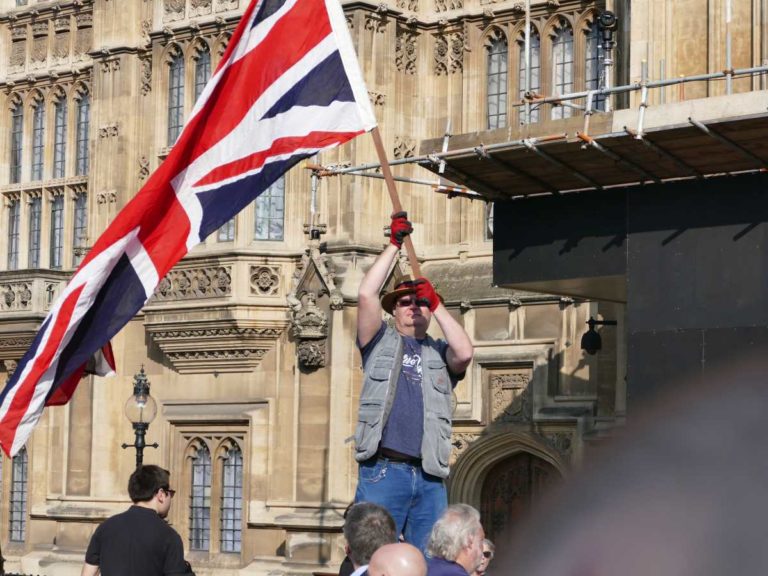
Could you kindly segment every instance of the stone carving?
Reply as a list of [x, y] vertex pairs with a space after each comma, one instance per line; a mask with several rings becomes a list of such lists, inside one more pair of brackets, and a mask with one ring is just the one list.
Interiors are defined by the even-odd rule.
[[232, 34], [227, 33], [223, 33], [216, 41], [214, 50], [218, 58], [221, 58], [226, 50], [228, 44]]
[[147, 157], [142, 155], [139, 160], [139, 179], [144, 180], [148, 177], [150, 172], [149, 165], [149, 161]]
[[222, 12], [226, 11], [235, 10], [239, 8], [239, 0], [217, 0], [216, 5], [216, 12]]
[[453, 465], [458, 459], [467, 449], [469, 446], [479, 438], [479, 434], [469, 433], [453, 433], [451, 441], [452, 447], [452, 451], [449, 464]]
[[120, 136], [119, 135], [120, 130], [118, 122], [102, 125], [99, 129], [99, 137], [103, 139]]
[[70, 32], [68, 27], [65, 31], [57, 31], [54, 39], [53, 52], [53, 57], [59, 61], [67, 59], [69, 57], [70, 49]]
[[171, 352], [165, 353], [172, 362], [196, 360], [221, 360], [244, 359], [252, 358], [261, 360], [268, 351], [268, 349], [262, 348], [248, 348], [244, 349], [220, 350], [203, 350], [187, 351]]
[[69, 32], [71, 28], [71, 22], [69, 16], [65, 17], [61, 17], [54, 20], [54, 30], [57, 32]]
[[26, 46], [27, 44], [25, 38], [20, 40], [16, 40], [12, 42], [9, 58], [9, 66], [16, 69], [25, 67], [26, 61]]
[[435, 71], [436, 75], [447, 75], [449, 67], [448, 46], [448, 38], [444, 35], [438, 35], [435, 40], [435, 51], [434, 55], [435, 63]]
[[185, 0], [163, 0], [164, 13], [163, 20], [165, 22], [170, 22], [180, 20], [184, 18], [185, 4]]
[[[8, 378], [12, 377], [18, 365], [18, 361], [14, 360], [7, 359], [2, 361], [4, 365]], [[30, 342], [31, 345], [31, 339]]]
[[141, 33], [142, 39], [147, 43], [151, 42], [150, 36], [152, 28], [152, 22], [149, 18], [141, 21]]
[[153, 297], [153, 301], [164, 301], [222, 297], [231, 294], [231, 266], [205, 267], [176, 270], [171, 270], [160, 282]]
[[211, 14], [212, 10], [212, 0], [190, 0], [190, 16], [199, 16], [204, 15]]
[[369, 98], [373, 106], [384, 106], [386, 102], [386, 95], [380, 92], [372, 91], [368, 91]]
[[209, 338], [213, 339], [230, 338], [234, 338], [242, 339], [249, 338], [278, 338], [283, 330], [279, 328], [257, 327], [229, 327], [227, 328], [212, 328], [190, 329], [166, 330], [152, 330], [153, 337], [159, 340], [175, 339], [173, 340]]
[[278, 294], [280, 286], [280, 266], [250, 266], [250, 281], [251, 293], [260, 296], [273, 296]]
[[49, 23], [47, 20], [32, 23], [32, 31], [33, 37], [43, 36], [47, 36], [49, 31]]
[[[47, 60], [48, 52], [48, 22], [47, 22], [37, 24], [33, 26], [33, 37], [30, 57], [30, 61], [33, 66], [38, 66]], [[44, 23], [44, 29], [39, 25]]]
[[397, 6], [399, 9], [412, 11], [417, 12], [419, 8], [419, 0], [397, 0]]
[[29, 283], [23, 282], [3, 284], [0, 290], [0, 310], [5, 311], [31, 310], [32, 294]]
[[116, 202], [116, 192], [113, 190], [110, 191], [100, 192], [96, 196], [98, 204], [110, 204]]
[[297, 351], [298, 359], [301, 365], [310, 368], [320, 368], [326, 365], [326, 340], [304, 340], [298, 342]]
[[531, 377], [530, 369], [519, 369], [514, 371], [491, 373], [489, 380], [491, 399], [491, 418], [495, 423], [508, 422], [528, 423], [532, 421], [532, 409], [531, 396], [529, 388]]
[[83, 57], [92, 49], [92, 15], [89, 13], [85, 13], [76, 15], [77, 33], [75, 43], [75, 54], [78, 56]]
[[331, 310], [336, 311], [343, 310], [344, 302], [343, 296], [340, 290], [335, 289], [330, 292], [330, 301], [329, 306]]
[[367, 14], [365, 18], [364, 29], [372, 31], [376, 33], [382, 33], [386, 30], [387, 20], [387, 10], [386, 5], [380, 4], [376, 12]]
[[461, 31], [453, 31], [455, 32], [441, 34], [436, 37], [435, 48], [435, 71], [437, 75], [444, 75], [451, 74], [463, 71], [463, 57], [465, 49], [464, 33]]
[[316, 305], [317, 295], [313, 292], [306, 292], [303, 301], [299, 301], [292, 310], [290, 335], [297, 340], [297, 351], [300, 363], [307, 368], [317, 368], [325, 366], [326, 361], [325, 350], [325, 340], [328, 334], [328, 321], [327, 314]]
[[106, 74], [111, 72], [120, 71], [120, 60], [116, 58], [112, 59], [108, 59], [101, 62], [101, 68], [102, 72]]
[[395, 61], [397, 70], [404, 73], [412, 75], [416, 73], [417, 63], [417, 49], [416, 42], [417, 34], [411, 31], [400, 27], [397, 32], [396, 38]]
[[451, 37], [450, 45], [451, 47], [450, 57], [451, 69], [451, 73], [459, 72], [463, 71], [463, 57], [465, 50], [465, 38], [463, 32], [456, 32]]
[[45, 282], [45, 304], [44, 308], [46, 311], [50, 309], [52, 305], [59, 293], [61, 287], [61, 283], [51, 282]]
[[435, 10], [438, 12], [442, 12], [450, 10], [457, 10], [463, 8], [463, 0], [435, 0]]
[[562, 454], [567, 455], [570, 453], [572, 446], [572, 434], [569, 432], [552, 432], [548, 433], [544, 433], [543, 436], [547, 444]]
[[396, 136], [395, 139], [394, 155], [396, 159], [410, 158], [415, 156], [416, 146], [416, 141], [410, 138], [403, 136]]
[[146, 57], [141, 60], [141, 74], [140, 78], [141, 84], [141, 93], [145, 96], [151, 92], [152, 78], [152, 64], [151, 57]]

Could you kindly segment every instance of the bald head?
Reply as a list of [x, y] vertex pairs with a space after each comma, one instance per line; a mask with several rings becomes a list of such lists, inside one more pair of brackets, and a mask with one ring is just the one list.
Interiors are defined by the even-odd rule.
[[375, 552], [371, 558], [368, 570], [369, 576], [426, 576], [427, 566], [422, 553], [415, 547], [406, 543], [396, 543], [382, 546]]

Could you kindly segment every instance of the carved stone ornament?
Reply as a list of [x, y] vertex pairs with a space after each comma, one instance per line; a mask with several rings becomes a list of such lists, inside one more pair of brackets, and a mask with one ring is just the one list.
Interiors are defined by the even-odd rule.
[[12, 377], [18, 365], [18, 361], [16, 360], [7, 359], [2, 361], [8, 378]]
[[279, 293], [280, 283], [280, 276], [281, 270], [279, 266], [256, 266], [252, 265], [250, 268], [250, 282], [251, 294], [259, 296], [274, 296]]
[[140, 78], [141, 84], [141, 88], [140, 88], [142, 95], [146, 95], [150, 93], [152, 88], [152, 63], [150, 57], [146, 57], [141, 60], [141, 74]]
[[479, 434], [471, 433], [453, 433], [451, 439], [452, 451], [449, 464], [453, 465], [460, 456], [466, 451], [468, 447], [480, 437]]
[[457, 10], [463, 8], [463, 0], [435, 0], [435, 8], [436, 12], [444, 12], [450, 10]]
[[370, 101], [373, 106], [384, 106], [386, 102], [386, 95], [380, 92], [372, 91], [369, 90], [368, 93]]
[[26, 50], [27, 44], [25, 39], [12, 41], [9, 59], [9, 66], [15, 69], [24, 67], [26, 63]]
[[212, 13], [212, 0], [190, 0], [190, 16], [198, 16], [207, 15]]
[[210, 267], [203, 267], [179, 269], [173, 269], [160, 281], [151, 302], [227, 297], [231, 292], [231, 266], [212, 266]]
[[417, 12], [419, 8], [419, 0], [397, 0], [397, 7], [402, 10], [407, 10]]
[[410, 158], [415, 156], [416, 146], [416, 141], [410, 138], [403, 136], [396, 136], [395, 139], [394, 155], [396, 159]]
[[46, 20], [38, 22], [34, 22], [32, 25], [32, 33], [34, 37], [47, 36], [49, 31], [49, 22]]
[[365, 18], [364, 29], [377, 33], [381, 33], [385, 32], [387, 23], [387, 14], [385, 10], [367, 14]]
[[215, 320], [166, 323], [161, 320], [156, 320], [150, 308], [147, 313], [146, 329], [152, 339], [156, 343], [178, 372], [182, 373], [249, 372], [258, 366], [263, 358], [275, 345], [285, 328], [285, 322], [255, 322], [251, 320]]
[[163, 22], [171, 22], [180, 20], [184, 18], [184, 15], [186, 0], [163, 0], [163, 7], [164, 9]]
[[56, 32], [69, 32], [71, 27], [71, 22], [69, 17], [62, 17], [54, 20], [54, 28]]
[[116, 192], [113, 190], [110, 191], [100, 192], [96, 194], [97, 203], [101, 205], [106, 204], [111, 204], [116, 202]]
[[403, 28], [399, 28], [396, 37], [395, 61], [397, 70], [410, 75], [416, 74], [417, 62], [417, 49], [416, 42], [417, 34], [409, 30]]
[[112, 59], [108, 59], [101, 62], [101, 68], [102, 72], [106, 74], [120, 70], [120, 61], [117, 57]]
[[218, 14], [218, 12], [223, 12], [227, 11], [236, 10], [239, 8], [239, 0], [216, 0], [216, 6], [215, 10]]
[[53, 56], [55, 59], [60, 61], [68, 58], [70, 53], [70, 34], [69, 29], [62, 31], [57, 31], [54, 39], [53, 52]]
[[11, 37], [13, 41], [21, 40], [25, 40], [27, 37], [27, 30], [26, 26], [22, 25], [20, 26], [13, 27], [9, 30], [11, 30]]
[[434, 61], [435, 72], [438, 76], [443, 75], [447, 75], [449, 67], [448, 48], [448, 38], [444, 35], [439, 35], [435, 38]]
[[435, 73], [438, 75], [446, 75], [463, 71], [463, 57], [465, 49], [464, 33], [461, 30], [450, 33], [441, 34], [436, 37], [435, 48]]
[[328, 333], [328, 319], [326, 313], [317, 306], [317, 295], [313, 292], [307, 292], [298, 310], [294, 310], [292, 316], [291, 336], [298, 339], [323, 339], [327, 337]]
[[494, 423], [527, 423], [532, 421], [532, 406], [530, 389], [531, 369], [518, 369], [507, 372], [496, 372], [491, 374], [489, 379], [491, 404], [491, 417]]
[[84, 57], [92, 49], [92, 29], [89, 25], [88, 27], [78, 27], [75, 45], [75, 54], [79, 56]]
[[99, 128], [99, 138], [105, 139], [119, 136], [120, 129], [119, 127], [119, 123], [115, 122], [114, 123], [106, 124]]
[[11, 311], [30, 310], [32, 299], [31, 284], [24, 282], [16, 282], [14, 283], [5, 284], [0, 287], [0, 311]]
[[148, 158], [145, 156], [141, 156], [139, 160], [139, 179], [143, 181], [149, 176], [150, 171]]
[[298, 359], [301, 365], [308, 368], [320, 368], [326, 365], [326, 340], [305, 340], [298, 342], [297, 349], [297, 353]]
[[38, 67], [47, 60], [48, 52], [48, 36], [33, 37], [30, 59], [32, 66]]
[[569, 432], [547, 432], [542, 435], [547, 444], [562, 454], [567, 455], [571, 453], [573, 435]]

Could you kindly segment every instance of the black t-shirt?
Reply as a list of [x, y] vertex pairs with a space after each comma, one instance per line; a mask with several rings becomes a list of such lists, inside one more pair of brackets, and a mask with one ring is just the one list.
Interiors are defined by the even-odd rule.
[[99, 566], [102, 576], [157, 576], [191, 574], [183, 557], [183, 545], [179, 534], [164, 521], [154, 510], [137, 506], [133, 506], [126, 511], [108, 519], [97, 528], [89, 544], [85, 559], [88, 564]]

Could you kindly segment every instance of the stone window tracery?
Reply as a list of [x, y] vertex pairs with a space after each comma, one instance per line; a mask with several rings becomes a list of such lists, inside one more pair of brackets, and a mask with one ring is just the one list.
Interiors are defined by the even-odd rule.
[[23, 104], [19, 98], [14, 103], [11, 113], [11, 131], [10, 154], [10, 183], [18, 183], [21, 181], [23, 152]]
[[59, 191], [53, 193], [50, 204], [50, 269], [61, 269], [63, 265], [64, 219], [64, 195]]
[[31, 177], [32, 181], [38, 181], [43, 179], [44, 154], [45, 142], [45, 104], [41, 97], [34, 103], [33, 114], [32, 143], [32, 154]]
[[87, 208], [87, 192], [83, 191], [75, 195], [74, 208], [73, 237], [73, 266], [77, 267], [84, 257], [87, 243], [87, 221], [88, 217]]
[[204, 441], [198, 439], [191, 447], [191, 495], [189, 509], [189, 545], [191, 550], [208, 551], [210, 546], [211, 496], [211, 456], [209, 448]]
[[285, 188], [285, 176], [283, 175], [266, 190], [255, 199], [255, 240], [283, 240], [284, 234], [284, 210]]
[[6, 197], [8, 220], [8, 251], [7, 266], [9, 270], [13, 270], [18, 269], [19, 264], [18, 260], [19, 252], [20, 228], [20, 201], [16, 196]]
[[[573, 29], [565, 19], [561, 19], [552, 31], [552, 92], [556, 95], [563, 95], [573, 92], [574, 82]], [[552, 119], [568, 118], [572, 115], [570, 106], [554, 106], [552, 110]]]
[[90, 93], [83, 87], [83, 91], [76, 100], [77, 119], [76, 122], [76, 154], [75, 162], [77, 175], [87, 175], [89, 171], [90, 156], [89, 149], [90, 109]]
[[183, 126], [184, 116], [184, 81], [185, 67], [183, 54], [179, 48], [174, 46], [169, 53], [170, 57], [169, 67], [168, 98], [167, 116], [168, 120], [167, 131], [167, 145], [172, 147], [180, 134]]
[[[604, 71], [604, 53], [602, 43], [601, 30], [598, 22], [596, 18], [589, 22], [585, 31], [585, 86], [587, 90], [595, 90], [605, 86]], [[595, 95], [593, 102], [593, 110], [605, 110], [605, 95]]]
[[493, 129], [507, 126], [508, 63], [508, 43], [506, 37], [500, 30], [496, 29], [488, 38], [486, 43], [487, 53], [487, 129]]
[[39, 193], [29, 197], [28, 230], [28, 268], [40, 268], [40, 245], [41, 229], [42, 207], [42, 199]]
[[65, 176], [66, 156], [67, 130], [67, 98], [63, 95], [54, 103], [54, 139], [53, 170], [52, 172], [53, 178], [62, 178]]
[[10, 501], [9, 520], [9, 540], [13, 542], [24, 542], [26, 539], [26, 527], [28, 495], [28, 456], [26, 447], [24, 447], [12, 458]]
[[[531, 94], [538, 94], [541, 90], [541, 63], [540, 59], [541, 49], [540, 35], [534, 27], [531, 27], [530, 36], [530, 59], [531, 63], [530, 80], [530, 85], [529, 89]], [[524, 100], [526, 93], [526, 70], [527, 66], [525, 50], [525, 34], [523, 30], [517, 41], [519, 53], [519, 96], [521, 100]], [[531, 110], [530, 121], [533, 123], [539, 121], [539, 110], [537, 105], [531, 105]], [[521, 106], [520, 113], [521, 123], [524, 123], [524, 110]]]

